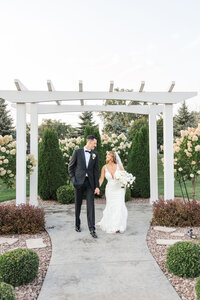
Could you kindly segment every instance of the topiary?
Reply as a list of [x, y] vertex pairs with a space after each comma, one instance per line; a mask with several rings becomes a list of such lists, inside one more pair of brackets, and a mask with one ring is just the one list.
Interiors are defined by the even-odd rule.
[[173, 245], [169, 248], [168, 247], [167, 254], [166, 263], [168, 271], [180, 277], [186, 277], [186, 278], [190, 277], [194, 278], [200, 275], [200, 246], [191, 242], [185, 241], [183, 242], [178, 242]]
[[4, 282], [0, 282], [0, 299], [5, 300], [15, 300], [16, 298], [14, 293], [13, 288], [11, 285]]
[[125, 201], [129, 201], [131, 198], [131, 189], [128, 187], [126, 188]]
[[21, 285], [26, 284], [34, 280], [37, 275], [38, 271], [39, 263], [39, 258], [36, 252], [33, 251], [29, 249], [28, 249], [19, 248], [12, 251], [5, 253], [4, 254], [0, 256], [0, 275], [2, 276], [3, 280], [3, 281], [16, 287]]
[[41, 144], [40, 143], [39, 154], [38, 179], [38, 191], [40, 196], [43, 200], [56, 199], [56, 192], [59, 186], [66, 184], [67, 178], [67, 170], [64, 161], [62, 153], [59, 147], [58, 136], [54, 129], [51, 130], [47, 129], [44, 132]]
[[149, 146], [148, 127], [146, 126], [142, 126], [139, 131], [137, 131], [133, 140], [128, 159], [127, 171], [137, 177], [136, 178], [134, 185], [134, 189], [132, 191], [132, 196], [148, 198], [150, 195], [150, 184], [149, 161]]
[[71, 185], [63, 185], [65, 186], [61, 186], [57, 189], [57, 193], [56, 191], [58, 202], [59, 202], [63, 204], [67, 204], [74, 203], [75, 201], [74, 192], [75, 190], [73, 186]]
[[198, 299], [200, 299], [200, 277], [198, 277], [197, 280], [195, 287], [197, 298]]

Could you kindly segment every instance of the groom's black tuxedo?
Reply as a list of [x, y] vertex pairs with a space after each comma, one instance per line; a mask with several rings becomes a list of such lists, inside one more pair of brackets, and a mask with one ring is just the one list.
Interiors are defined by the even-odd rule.
[[70, 176], [72, 181], [75, 188], [75, 204], [76, 226], [80, 228], [80, 215], [83, 195], [86, 190], [87, 208], [87, 212], [88, 226], [90, 231], [95, 230], [95, 224], [94, 201], [94, 192], [95, 188], [99, 187], [98, 178], [98, 155], [96, 151], [91, 150], [89, 162], [87, 168], [86, 163], [84, 148], [79, 149], [75, 150], [69, 163], [68, 170]]

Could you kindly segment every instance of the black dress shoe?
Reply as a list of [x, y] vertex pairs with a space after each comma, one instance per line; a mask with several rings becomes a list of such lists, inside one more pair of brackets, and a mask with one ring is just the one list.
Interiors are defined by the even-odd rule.
[[96, 232], [94, 231], [90, 231], [90, 233], [93, 238], [97, 238]]
[[75, 229], [75, 231], [80, 232], [81, 232], [81, 228], [78, 226], [76, 226]]

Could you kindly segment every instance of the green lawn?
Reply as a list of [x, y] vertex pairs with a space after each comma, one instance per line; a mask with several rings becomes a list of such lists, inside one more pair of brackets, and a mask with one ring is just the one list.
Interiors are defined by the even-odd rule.
[[[16, 190], [14, 189], [9, 189], [3, 184], [1, 180], [0, 181], [0, 202], [1, 202], [14, 199], [16, 198]], [[27, 191], [26, 193], [28, 197], [29, 195], [29, 182], [27, 179]]]
[[[164, 156], [162, 155], [158, 155], [158, 184], [159, 194], [162, 195], [164, 194], [164, 181], [163, 166], [161, 160], [161, 158]], [[196, 184], [196, 200], [200, 200], [200, 175], [199, 177]], [[192, 185], [191, 181], [187, 181], [186, 184], [187, 190], [190, 198], [192, 198], [193, 191], [192, 189]], [[175, 182], [175, 196], [180, 197], [178, 196], [182, 197], [182, 196], [179, 184], [176, 180]], [[187, 199], [186, 195], [185, 193], [185, 198]]]

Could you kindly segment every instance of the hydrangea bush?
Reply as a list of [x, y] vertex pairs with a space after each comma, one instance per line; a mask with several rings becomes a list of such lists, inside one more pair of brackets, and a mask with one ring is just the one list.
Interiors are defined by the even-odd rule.
[[61, 140], [59, 140], [59, 145], [61, 150], [63, 154], [64, 160], [67, 167], [68, 167], [69, 162], [72, 156], [74, 150], [80, 148], [81, 146], [81, 142], [82, 144], [84, 139], [80, 137], [76, 138], [73, 138]]
[[[127, 142], [127, 138], [123, 133], [118, 136], [115, 134], [109, 135], [105, 134], [101, 135], [101, 140], [103, 153], [105, 154], [105, 159], [106, 157], [106, 152], [109, 151], [117, 151], [124, 165], [125, 165], [126, 167], [129, 150], [131, 146], [131, 142]], [[76, 138], [73, 138], [61, 140], [59, 140], [59, 144], [63, 154], [65, 160], [65, 164], [68, 166], [70, 160], [73, 152], [74, 150], [79, 148], [83, 145], [83, 141], [84, 139], [80, 137]]]
[[127, 141], [127, 138], [123, 133], [117, 136], [117, 135], [113, 133], [112, 135], [103, 134], [101, 137], [102, 145], [103, 149], [105, 153], [108, 151], [114, 151], [118, 153], [125, 167], [127, 165], [127, 161], [129, 152], [129, 150], [131, 147], [132, 142]]
[[[200, 125], [199, 123], [197, 128], [190, 128], [189, 126], [187, 130], [180, 130], [181, 136], [180, 138], [176, 138], [174, 145], [174, 170], [176, 179], [179, 180], [183, 177], [192, 181], [193, 189], [193, 198], [195, 201], [195, 185], [197, 176], [200, 175]], [[161, 146], [161, 149], [163, 149], [163, 146]], [[162, 159], [162, 162], [164, 162], [164, 159]]]
[[[0, 135], [0, 177], [5, 184], [10, 188], [15, 186], [16, 170], [16, 141], [14, 141], [12, 135], [5, 135], [4, 137]], [[27, 162], [26, 169], [27, 175], [31, 174], [33, 171], [33, 167], [36, 166], [36, 160], [35, 160], [33, 155], [29, 153], [26, 157]]]

